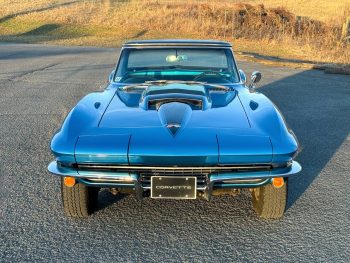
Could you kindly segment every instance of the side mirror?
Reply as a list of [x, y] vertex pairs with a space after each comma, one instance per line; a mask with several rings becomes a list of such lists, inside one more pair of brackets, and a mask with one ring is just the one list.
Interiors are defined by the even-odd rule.
[[113, 82], [114, 78], [115, 70], [113, 70], [110, 74], [108, 80], [109, 83]]
[[254, 71], [251, 76], [251, 85], [250, 83], [249, 88], [250, 90], [254, 90], [256, 88], [255, 85], [257, 83], [261, 80], [262, 76], [262, 74], [258, 71]]
[[246, 76], [243, 70], [239, 69], [239, 71], [238, 71], [242, 82], [245, 83], [246, 83]]

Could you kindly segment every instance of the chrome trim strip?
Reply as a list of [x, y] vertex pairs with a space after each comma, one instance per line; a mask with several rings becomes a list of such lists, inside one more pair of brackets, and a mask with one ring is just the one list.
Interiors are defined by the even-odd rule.
[[66, 176], [78, 177], [79, 174], [78, 173], [76, 169], [65, 167], [59, 166], [57, 163], [57, 161], [52, 161], [47, 168], [49, 172], [55, 175]]
[[228, 180], [245, 179], [261, 179], [265, 178], [282, 177], [286, 177], [299, 173], [302, 169], [299, 163], [295, 161], [292, 161], [291, 165], [287, 167], [271, 169], [270, 171], [261, 171], [251, 172], [229, 173], [223, 173], [215, 175], [211, 175], [210, 178], [210, 182], [212, 183], [224, 181]]
[[239, 184], [239, 183], [243, 184], [244, 183], [258, 183], [262, 181], [263, 180], [265, 179], [235, 179], [233, 180], [225, 180], [225, 183]]
[[48, 167], [48, 171], [53, 174], [60, 176], [69, 176], [77, 178], [94, 179], [116, 180], [118, 180], [121, 182], [134, 182], [138, 180], [138, 176], [137, 174], [129, 173], [101, 173], [93, 172], [91, 173], [87, 171], [87, 172], [82, 174], [73, 168], [68, 168], [60, 166], [58, 166], [56, 161], [54, 161], [50, 163]]
[[[229, 183], [226, 181], [223, 183], [215, 183], [215, 189], [220, 188], [250, 188], [259, 187], [269, 183], [271, 180], [271, 178], [268, 178], [264, 179], [259, 179], [259, 181], [254, 181], [250, 182], [249, 180], [244, 180], [247, 182], [243, 182]], [[242, 181], [244, 181], [243, 179]]]
[[183, 43], [170, 42], [166, 43], [126, 43], [122, 46], [125, 48], [130, 47], [175, 47], [214, 47], [231, 48], [232, 46], [231, 44], [209, 43]]
[[120, 183], [112, 182], [106, 181], [108, 182], [102, 181], [104, 182], [98, 182], [92, 181], [88, 179], [82, 178], [77, 178], [78, 181], [84, 184], [89, 186], [104, 187], [112, 187], [129, 188], [135, 188], [135, 184], [133, 182], [129, 183]]
[[231, 166], [203, 166], [185, 167], [177, 166], [173, 167], [169, 166], [124, 166], [112, 165], [108, 165], [100, 164], [102, 165], [90, 164], [92, 165], [84, 164], [77, 164], [79, 168], [83, 168], [83, 167], [95, 169], [113, 169], [144, 170], [186, 170], [191, 171], [212, 170], [222, 170], [243, 169], [253, 169], [251, 170], [260, 169], [266, 169], [271, 167], [272, 166], [268, 164], [266, 165], [249, 165], [243, 166], [245, 165]]

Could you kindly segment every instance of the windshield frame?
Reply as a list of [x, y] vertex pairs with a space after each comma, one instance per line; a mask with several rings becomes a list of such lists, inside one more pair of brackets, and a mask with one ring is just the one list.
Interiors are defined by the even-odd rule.
[[[219, 47], [197, 46], [171, 46], [157, 47], [151, 46], [147, 47], [143, 46], [144, 47], [122, 47], [119, 58], [113, 75], [112, 82], [122, 85], [125, 84], [125, 85], [136, 84], [142, 84], [140, 83], [126, 83], [120, 82], [115, 78], [120, 77], [120, 70], [127, 67], [128, 59], [125, 59], [125, 56], [128, 56], [128, 53], [133, 50], [148, 49], [156, 50], [159, 49], [192, 49], [196, 50], [203, 49], [224, 50], [227, 60], [228, 67], [227, 69], [232, 71], [229, 73], [234, 75], [232, 77], [236, 79], [236, 81], [230, 81], [230, 83], [211, 83], [214, 84], [228, 85], [231, 84], [237, 84], [242, 82], [241, 77], [239, 73], [234, 55], [231, 47]], [[203, 67], [209, 70], [209, 67]], [[197, 66], [197, 71], [199, 68]]]

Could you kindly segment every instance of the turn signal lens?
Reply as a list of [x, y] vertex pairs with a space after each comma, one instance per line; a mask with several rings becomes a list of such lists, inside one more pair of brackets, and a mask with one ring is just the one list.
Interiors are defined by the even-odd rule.
[[76, 181], [74, 177], [64, 177], [64, 185], [68, 187], [73, 187], [75, 185]]
[[281, 188], [284, 184], [284, 178], [282, 177], [277, 177], [272, 179], [272, 183], [275, 188]]

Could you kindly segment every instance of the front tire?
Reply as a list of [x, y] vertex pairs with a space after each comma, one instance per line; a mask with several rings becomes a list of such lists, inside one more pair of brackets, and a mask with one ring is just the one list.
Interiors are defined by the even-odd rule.
[[62, 199], [64, 211], [66, 215], [72, 217], [83, 218], [87, 217], [92, 214], [97, 205], [98, 196], [99, 188], [89, 187], [81, 183], [77, 183], [72, 187], [67, 187], [64, 183], [62, 177], [61, 182], [61, 189]]
[[266, 185], [253, 189], [252, 196], [254, 209], [260, 217], [267, 219], [278, 219], [282, 217], [284, 213], [286, 206], [288, 190], [286, 178], [284, 184], [281, 188], [276, 188], [270, 183]]

